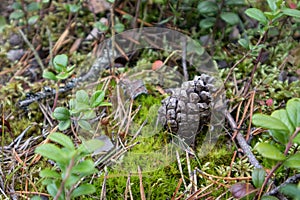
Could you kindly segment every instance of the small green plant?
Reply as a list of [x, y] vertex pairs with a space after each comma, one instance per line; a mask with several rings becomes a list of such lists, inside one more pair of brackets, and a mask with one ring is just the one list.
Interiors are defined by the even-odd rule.
[[41, 184], [46, 185], [48, 193], [56, 200], [74, 199], [74, 198], [79, 196], [91, 194], [96, 191], [95, 186], [87, 182], [85, 178], [97, 172], [97, 170], [94, 165], [94, 161], [87, 157], [95, 150], [104, 144], [99, 140], [95, 140], [83, 141], [83, 143], [76, 148], [75, 147], [71, 139], [67, 136], [61, 133], [56, 132], [49, 135], [48, 138], [52, 141], [58, 144], [58, 145], [51, 143], [44, 144], [36, 148], [35, 153], [39, 154], [55, 162], [55, 166], [52, 168], [48, 168], [44, 169], [40, 172], [40, 176], [44, 179]]
[[91, 97], [90, 98], [87, 92], [83, 90], [80, 90], [76, 92], [75, 99], [72, 99], [69, 101], [70, 109], [68, 109], [64, 107], [56, 107], [53, 113], [53, 117], [59, 121], [59, 130], [65, 130], [69, 128], [72, 124], [72, 120], [76, 125], [78, 124], [79, 126], [85, 130], [91, 131], [92, 129], [91, 125], [88, 120], [92, 119], [96, 117], [96, 113], [94, 109], [99, 106], [111, 106], [111, 103], [105, 102], [103, 101], [105, 96], [105, 95], [104, 91], [100, 91], [98, 90], [93, 93]]
[[71, 66], [68, 66], [68, 56], [64, 54], [60, 54], [62, 55], [56, 55], [53, 60], [53, 66], [56, 73], [56, 74], [50, 71], [45, 70], [43, 73], [43, 77], [51, 80], [56, 81], [67, 79], [68, 77], [72, 75], [73, 71], [74, 71], [75, 65]]
[[56, 81], [56, 90], [55, 97], [52, 109], [52, 112], [56, 106], [59, 94], [59, 91], [60, 81], [66, 79], [73, 74], [75, 66], [76, 65], [70, 66], [68, 66], [68, 56], [64, 54], [60, 54], [62, 55], [56, 55], [53, 60], [52, 63], [56, 74], [50, 71], [46, 70], [43, 71], [43, 78], [49, 79], [55, 81]]
[[9, 19], [18, 21], [20, 25], [23, 25], [25, 21], [28, 25], [34, 25], [38, 21], [40, 17], [38, 11], [42, 8], [42, 4], [48, 3], [48, 1], [32, 2], [27, 4], [26, 5], [24, 1], [15, 1], [17, 2], [13, 3], [12, 7], [14, 11], [10, 14]]
[[[284, 16], [288, 16], [298, 18], [300, 18], [300, 10], [288, 8], [286, 5], [285, 1], [279, 0], [269, 0], [267, 1], [270, 11], [268, 11], [264, 12], [257, 8], [248, 8], [245, 12], [248, 16], [256, 20], [262, 25], [259, 29], [259, 31], [261, 34], [261, 40], [270, 28], [279, 26], [279, 20], [283, 18]], [[252, 51], [257, 51], [257, 47], [259, 47], [259, 42], [255, 45], [251, 45], [249, 38], [242, 38], [237, 42], [243, 47]]]
[[256, 145], [254, 149], [264, 158], [269, 160], [275, 163], [270, 171], [266, 177], [266, 172], [262, 169], [254, 169], [252, 173], [252, 182], [256, 188], [260, 189], [259, 196], [261, 196], [264, 189], [269, 180], [276, 171], [278, 169], [282, 166], [286, 168], [299, 169], [300, 167], [300, 152], [295, 150], [296, 151], [290, 151], [294, 144], [299, 146], [300, 142], [300, 98], [295, 98], [288, 101], [287, 104], [286, 109], [282, 109], [274, 111], [271, 115], [259, 114], [253, 115], [252, 121], [255, 126], [260, 127], [267, 129], [269, 133], [273, 140], [270, 142], [261, 142]]
[[[219, 3], [215, 1], [210, 1], [208, 0], [199, 2], [198, 7], [198, 12], [205, 18], [201, 20], [199, 24], [200, 28], [204, 29], [208, 29], [214, 26], [217, 22], [220, 19], [230, 25], [235, 25], [240, 23], [241, 21], [239, 16], [233, 11], [233, 7], [246, 5], [245, 4], [245, 2], [240, 0], [235, 0], [225, 1], [224, 4]], [[219, 6], [222, 5], [222, 7]]]

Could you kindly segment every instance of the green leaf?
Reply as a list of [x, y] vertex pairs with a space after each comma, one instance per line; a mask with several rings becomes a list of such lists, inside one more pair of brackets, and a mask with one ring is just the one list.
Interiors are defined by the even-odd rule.
[[296, 186], [298, 185], [295, 184], [288, 184], [283, 186], [278, 190], [282, 193], [289, 197], [291, 197], [295, 200], [300, 200], [300, 188]]
[[68, 62], [68, 56], [66, 54], [62, 54], [60, 55], [56, 55], [53, 61], [54, 68], [59, 72], [63, 71], [63, 69], [66, 69]]
[[79, 5], [73, 4], [67, 4], [66, 3], [65, 8], [68, 12], [75, 13], [79, 11], [80, 7]]
[[45, 157], [55, 161], [58, 163], [64, 163], [68, 162], [68, 158], [62, 150], [58, 147], [56, 145], [47, 143], [48, 144], [44, 144], [36, 148], [35, 153], [39, 154]]
[[27, 9], [28, 12], [32, 12], [37, 11], [40, 9], [40, 4], [37, 2], [30, 2], [32, 3], [28, 4]]
[[294, 128], [299, 127], [300, 127], [300, 98], [294, 98], [290, 100], [287, 103], [286, 109], [288, 114], [288, 116], [291, 122], [294, 127]]
[[278, 130], [269, 130], [269, 134], [273, 137], [273, 139], [282, 144], [287, 144], [289, 140], [290, 135], [287, 132]]
[[42, 182], [42, 185], [48, 185], [53, 183], [54, 181], [54, 179], [48, 178], [44, 178], [46, 179], [42, 180], [41, 184]]
[[77, 65], [73, 65], [66, 68], [68, 69], [66, 70], [68, 74], [72, 74], [76, 66]]
[[98, 106], [103, 102], [105, 95], [104, 91], [98, 91], [100, 90], [96, 91], [91, 97], [91, 101], [90, 99], [91, 103], [90, 101], [91, 107], [93, 107], [94, 108]]
[[7, 24], [6, 25], [6, 20], [4, 16], [0, 16], [0, 33], [2, 33], [3, 32], [5, 27]]
[[256, 8], [250, 8], [246, 10], [245, 13], [250, 17], [258, 21], [264, 25], [267, 25], [268, 24], [268, 20], [267, 19], [262, 11]]
[[75, 188], [71, 195], [72, 199], [73, 198], [84, 195], [91, 194], [96, 192], [96, 190], [95, 186], [91, 184], [85, 183], [86, 184], [81, 184], [79, 187]]
[[110, 28], [108, 26], [101, 22], [96, 22], [95, 24], [94, 22], [94, 27], [95, 27], [101, 31], [101, 32], [105, 32]]
[[53, 116], [55, 119], [64, 121], [70, 119], [70, 113], [68, 109], [64, 107], [59, 107], [55, 108], [55, 109], [53, 113]]
[[191, 52], [196, 54], [197, 55], [202, 56], [205, 51], [204, 47], [198, 42], [188, 42], [187, 45], [187, 52]]
[[249, 49], [249, 40], [242, 38], [238, 40], [238, 43], [243, 47], [246, 49]]
[[[47, 190], [49, 194], [53, 197], [55, 197], [58, 191], [58, 188], [56, 184], [55, 183], [51, 183], [53, 184], [47, 185]], [[65, 192], [62, 192], [58, 199], [59, 200], [65, 200], [64, 193]]]
[[[77, 183], [79, 182], [82, 177], [78, 175], [74, 174], [71, 174], [68, 178], [65, 184], [67, 188], [72, 186]], [[62, 176], [65, 177], [65, 174]]]
[[58, 80], [56, 76], [53, 72], [48, 71], [44, 71], [42, 77], [48, 79], [56, 81]]
[[62, 80], [66, 79], [70, 76], [72, 75], [64, 71], [63, 71], [61, 72], [56, 76], [58, 78], [56, 79]]
[[80, 90], [76, 92], [76, 101], [80, 103], [87, 104], [88, 106], [89, 102], [89, 97], [87, 92], [83, 90]]
[[90, 109], [90, 106], [87, 104], [83, 103], [75, 102], [75, 108], [69, 112], [73, 113], [71, 114], [74, 115], [75, 115], [81, 112], [82, 112], [86, 111]]
[[37, 21], [39, 18], [39, 16], [37, 15], [33, 15], [35, 16], [31, 16], [28, 20], [28, 24], [30, 25], [34, 25]]
[[15, 11], [16, 10], [20, 9], [21, 10], [22, 8], [22, 4], [19, 2], [14, 2], [12, 5], [12, 7]]
[[291, 156], [283, 163], [284, 165], [285, 166], [291, 168], [300, 168], [300, 153], [297, 153]]
[[83, 117], [81, 119], [87, 120], [92, 119], [96, 117], [96, 114], [94, 110], [90, 110], [86, 111], [83, 113]]
[[16, 20], [21, 18], [24, 17], [24, 12], [21, 10], [16, 10], [10, 14], [9, 19], [13, 19]]
[[58, 126], [60, 131], [62, 131], [66, 130], [70, 127], [71, 123], [71, 120], [69, 119], [67, 120], [60, 121]]
[[84, 148], [82, 149], [85, 150], [89, 152], [90, 153], [91, 153], [100, 148], [104, 145], [104, 142], [100, 140], [96, 139], [91, 139], [93, 140], [83, 141], [82, 140], [82, 145], [80, 145]]
[[293, 142], [299, 145], [300, 145], [300, 134], [296, 134], [298, 135], [293, 139]]
[[205, 29], [207, 29], [213, 27], [216, 22], [216, 18], [212, 17], [207, 17], [209, 18], [206, 18], [202, 20], [201, 20], [199, 24], [200, 28]]
[[231, 25], [234, 25], [239, 23], [240, 22], [240, 18], [239, 17], [236, 13], [230, 12], [222, 12], [220, 17], [227, 23]]
[[58, 191], [58, 189], [54, 183], [51, 184], [50, 183], [47, 187], [47, 190], [49, 194], [53, 197], [55, 197]]
[[255, 148], [263, 157], [268, 158], [274, 160], [278, 160], [280, 161], [285, 159], [285, 155], [276, 147], [268, 143], [259, 143]]
[[239, 5], [243, 6], [241, 5], [245, 5], [245, 0], [225, 0], [225, 4], [227, 5], [231, 5], [229, 6], [234, 5], [239, 6]]
[[277, 9], [277, 5], [276, 4], [277, 0], [267, 0], [269, 6], [272, 11], [276, 11]]
[[256, 126], [258, 126], [266, 129], [277, 130], [285, 131], [285, 132], [289, 133], [289, 130], [287, 126], [280, 120], [274, 117], [268, 115], [262, 114], [254, 114], [252, 120], [253, 124]]
[[118, 23], [114, 25], [114, 30], [118, 33], [123, 32], [125, 28], [125, 27], [122, 23]]
[[71, 150], [75, 150], [75, 149], [74, 145], [72, 141], [69, 137], [64, 134], [57, 132], [53, 132], [55, 133], [50, 134], [48, 138], [53, 141]]
[[81, 119], [82, 120], [78, 120], [78, 123], [80, 127], [86, 130], [91, 130], [92, 128], [89, 122], [85, 120]]
[[284, 14], [288, 16], [299, 18], [300, 18], [300, 10], [293, 9], [287, 8], [285, 8], [282, 10], [283, 14]]
[[212, 14], [210, 13], [216, 14], [218, 11], [218, 6], [215, 2], [209, 1], [203, 1], [199, 3], [197, 7], [199, 13], [202, 14]]
[[295, 130], [292, 123], [289, 118], [287, 110], [281, 109], [279, 110], [277, 110], [272, 113], [271, 116], [276, 118], [278, 119], [286, 125], [289, 130], [289, 135], [293, 135], [292, 134], [294, 131]]
[[103, 102], [98, 106], [112, 106], [112, 103], [108, 102]]
[[39, 196], [36, 195], [32, 197], [31, 196], [30, 200], [44, 200]]
[[94, 166], [94, 162], [92, 160], [88, 159], [86, 160], [85, 160], [81, 162], [75, 166], [73, 167], [71, 172], [75, 174], [80, 174], [82, 176], [87, 176], [92, 174], [97, 171], [95, 167]]
[[48, 168], [47, 168], [45, 169], [44, 169], [39, 173], [40, 177], [45, 178], [51, 178], [60, 179], [61, 177], [59, 173], [55, 171]]
[[254, 185], [256, 188], [260, 188], [262, 185], [265, 179], [266, 173], [264, 169], [260, 168], [255, 168], [252, 173], [252, 181]]

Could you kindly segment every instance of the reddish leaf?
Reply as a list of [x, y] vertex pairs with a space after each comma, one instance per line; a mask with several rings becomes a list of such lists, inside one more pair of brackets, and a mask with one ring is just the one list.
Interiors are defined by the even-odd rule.
[[241, 198], [247, 195], [255, 190], [255, 189], [251, 184], [247, 183], [237, 183], [233, 185], [232, 185], [230, 189], [230, 193], [231, 192], [233, 197], [236, 198], [240, 199]]

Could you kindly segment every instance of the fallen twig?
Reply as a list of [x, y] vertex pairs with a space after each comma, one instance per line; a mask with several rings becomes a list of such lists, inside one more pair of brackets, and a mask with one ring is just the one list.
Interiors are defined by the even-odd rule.
[[[236, 138], [240, 147], [241, 147], [243, 151], [248, 158], [250, 163], [256, 168], [263, 168], [259, 163], [258, 161], [253, 154], [249, 146], [243, 136], [239, 131], [237, 131]], [[237, 126], [236, 123], [230, 113], [226, 110], [225, 112], [225, 116], [227, 119], [230, 125], [233, 130], [237, 130]]]
[[142, 179], [142, 172], [140, 168], [140, 166], [138, 166], [138, 171], [140, 182], [140, 190], [141, 200], [146, 200], [144, 189]]
[[296, 175], [290, 177], [280, 185], [268, 192], [263, 195], [268, 196], [274, 196], [278, 194], [279, 193], [279, 189], [288, 184], [294, 184], [299, 182], [300, 180], [300, 174], [296, 174]]

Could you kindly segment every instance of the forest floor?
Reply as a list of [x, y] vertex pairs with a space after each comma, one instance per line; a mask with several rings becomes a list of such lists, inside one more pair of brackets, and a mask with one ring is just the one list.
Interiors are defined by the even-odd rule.
[[[299, 199], [300, 191], [298, 184], [300, 177], [299, 170], [300, 118], [300, 3], [293, 1], [194, 0], [190, 1], [155, 0], [151, 1], [111, 0], [70, 1], [58, 0], [8, 0], [0, 4], [0, 92], [1, 110], [0, 199], [241, 199]], [[187, 106], [209, 106], [209, 113], [193, 113], [186, 124], [194, 137], [189, 144], [183, 144], [176, 139], [181, 137], [176, 131], [183, 123], [177, 118], [164, 124], [158, 129], [157, 117], [161, 114], [166, 118], [186, 111], [178, 109], [180, 100]], [[194, 99], [182, 100], [184, 93], [196, 88], [201, 81], [203, 93], [199, 93], [201, 104], [194, 104]], [[170, 96], [175, 99], [176, 106], [160, 109]], [[205, 74], [213, 78], [212, 87], [207, 79], [203, 78]], [[170, 88], [180, 88], [178, 93], [170, 93]], [[202, 75], [201, 80], [193, 82], [194, 77]]]

